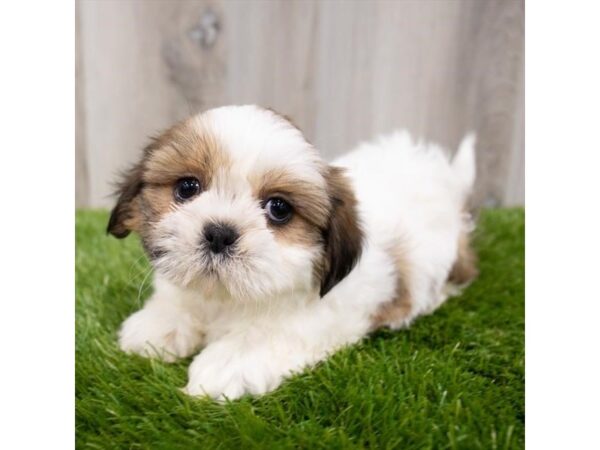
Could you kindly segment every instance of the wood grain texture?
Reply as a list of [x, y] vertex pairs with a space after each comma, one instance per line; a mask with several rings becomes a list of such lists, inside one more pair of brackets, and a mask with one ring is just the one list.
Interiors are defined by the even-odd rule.
[[75, 49], [76, 59], [75, 74], [77, 82], [75, 88], [76, 92], [75, 137], [75, 146], [76, 152], [75, 157], [76, 197], [75, 199], [76, 207], [84, 207], [90, 205], [89, 192], [89, 176], [86, 153], [87, 147], [87, 142], [85, 136], [86, 125], [85, 118], [85, 104], [83, 68], [84, 63], [83, 54], [83, 45], [81, 33], [80, 14], [78, 4], [76, 4], [76, 30]]
[[[523, 70], [524, 8], [522, 0], [295, 1], [86, 1], [78, 3], [77, 144], [77, 205], [82, 206], [110, 206], [110, 182], [118, 171], [136, 158], [149, 136], [190, 113], [225, 104], [258, 103], [290, 115], [328, 159], [375, 135], [403, 127], [421, 137], [455, 149], [466, 131], [475, 130], [478, 135], [478, 177], [475, 204], [522, 204], [524, 200], [524, 119]], [[216, 40], [206, 43], [193, 38], [204, 13], [210, 12], [217, 18]]]

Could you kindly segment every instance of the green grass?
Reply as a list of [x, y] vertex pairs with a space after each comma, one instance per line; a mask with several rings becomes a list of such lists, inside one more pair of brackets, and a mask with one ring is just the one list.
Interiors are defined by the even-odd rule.
[[433, 315], [418, 319], [410, 329], [398, 332], [380, 331], [359, 345], [341, 351], [317, 367], [287, 381], [276, 391], [261, 398], [246, 398], [223, 405], [186, 397], [176, 389], [185, 384], [189, 359], [174, 365], [121, 354], [117, 348], [115, 334], [121, 322], [131, 313], [141, 307], [150, 290], [147, 264], [136, 237], [120, 241], [105, 235], [106, 212], [86, 211], [77, 212], [76, 297], [76, 442], [78, 448], [314, 448], [499, 449], [524, 448], [524, 211], [516, 209], [482, 211], [475, 240], [480, 258], [481, 275], [462, 296], [450, 300]]

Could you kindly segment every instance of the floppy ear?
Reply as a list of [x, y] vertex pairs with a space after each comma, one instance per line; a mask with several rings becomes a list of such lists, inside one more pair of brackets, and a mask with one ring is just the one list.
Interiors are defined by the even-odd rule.
[[123, 238], [129, 235], [131, 231], [138, 231], [141, 220], [141, 213], [138, 200], [138, 196], [143, 186], [142, 175], [142, 163], [135, 165], [135, 166], [125, 173], [122, 181], [117, 189], [118, 199], [116, 206], [112, 210], [107, 228], [107, 232], [118, 238]]
[[353, 269], [360, 256], [362, 249], [363, 234], [359, 224], [356, 208], [356, 199], [349, 181], [341, 168], [329, 167], [326, 177], [332, 208], [327, 229], [324, 231], [325, 249], [325, 273], [321, 280], [320, 297], [324, 296]]

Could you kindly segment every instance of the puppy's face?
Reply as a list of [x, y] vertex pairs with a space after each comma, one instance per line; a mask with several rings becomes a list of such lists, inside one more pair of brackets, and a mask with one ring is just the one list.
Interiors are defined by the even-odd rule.
[[198, 290], [207, 296], [260, 300], [282, 294], [315, 289], [324, 295], [351, 270], [360, 254], [361, 232], [357, 222], [354, 194], [341, 169], [327, 166], [297, 128], [276, 113], [253, 106], [215, 108], [172, 127], [146, 148], [142, 159], [126, 176], [120, 187], [118, 203], [112, 211], [108, 231], [118, 237], [126, 237], [130, 231], [138, 232], [157, 273], [179, 286]]

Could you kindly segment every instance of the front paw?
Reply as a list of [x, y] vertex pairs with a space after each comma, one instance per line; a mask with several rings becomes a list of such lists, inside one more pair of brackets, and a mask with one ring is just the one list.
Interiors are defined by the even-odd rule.
[[233, 342], [215, 342], [207, 347], [202, 353], [195, 358], [189, 369], [189, 380], [187, 385], [183, 390], [186, 394], [194, 396], [208, 396], [219, 401], [238, 399], [245, 394], [260, 395], [273, 390], [280, 385], [284, 377], [292, 372], [285, 360], [277, 359], [267, 350], [259, 348], [251, 349], [245, 349]]
[[145, 308], [131, 315], [123, 324], [119, 332], [119, 346], [124, 352], [138, 354], [145, 357], [155, 357], [167, 362], [172, 362], [179, 358], [190, 356], [197, 350], [202, 341], [202, 333], [189, 317], [162, 309]]

